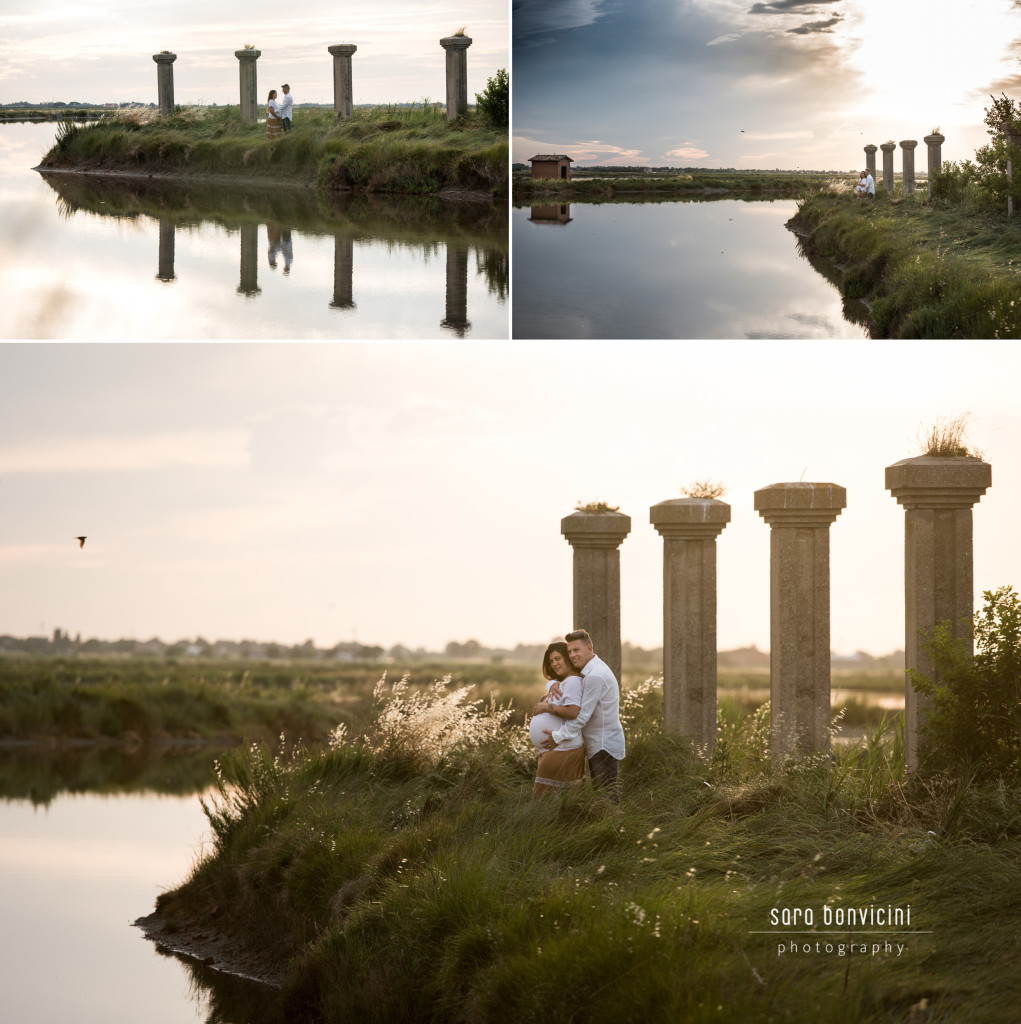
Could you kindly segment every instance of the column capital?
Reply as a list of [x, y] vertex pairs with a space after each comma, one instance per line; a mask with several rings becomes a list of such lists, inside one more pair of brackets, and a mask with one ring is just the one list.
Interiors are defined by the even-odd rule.
[[159, 64], [172, 64], [177, 58], [176, 54], [169, 52], [162, 52], [153, 55], [152, 59]]
[[902, 140], [899, 144], [902, 149], [908, 150], [912, 150], [918, 146], [917, 140]]
[[881, 144], [879, 148], [883, 150], [884, 152], [891, 153], [897, 148], [897, 144], [894, 142], [885, 142]]
[[256, 61], [261, 55], [261, 51], [257, 49], [243, 49], [235, 51], [235, 56], [240, 61]]
[[328, 50], [333, 56], [350, 55], [357, 51], [357, 45], [353, 44], [337, 44], [328, 46]]
[[577, 511], [561, 520], [561, 532], [574, 548], [618, 548], [630, 531], [631, 525], [630, 516], [617, 512], [585, 512]]
[[650, 522], [665, 539], [695, 539], [716, 538], [731, 520], [731, 507], [728, 503], [715, 499], [693, 498], [663, 500], [650, 507]]
[[464, 35], [456, 36], [445, 37], [440, 39], [440, 44], [444, 49], [449, 51], [466, 50], [472, 43], [472, 39]]
[[991, 484], [991, 466], [981, 459], [971, 456], [941, 457], [925, 455], [902, 460], [885, 468], [885, 486], [905, 509], [955, 509], [970, 508], [977, 503]]
[[831, 525], [846, 506], [846, 488], [832, 483], [789, 482], [774, 484], [754, 492], [754, 508], [771, 527], [815, 527]]
[[928, 145], [941, 145], [945, 140], [945, 136], [939, 133], [934, 133], [923, 137], [923, 141]]
[[869, 144], [864, 147], [865, 152], [873, 154], [877, 151], [877, 146], [873, 144]]

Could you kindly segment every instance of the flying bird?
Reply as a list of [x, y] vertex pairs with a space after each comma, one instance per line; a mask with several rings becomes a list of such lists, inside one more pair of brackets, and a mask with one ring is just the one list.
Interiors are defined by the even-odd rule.
[[77, 536], [76, 538], [79, 543], [80, 549], [84, 547], [84, 543], [87, 538], [86, 536]]

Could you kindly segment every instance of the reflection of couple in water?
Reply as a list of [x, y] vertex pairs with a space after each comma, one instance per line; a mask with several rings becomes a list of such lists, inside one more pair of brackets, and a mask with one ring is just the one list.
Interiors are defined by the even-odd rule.
[[594, 652], [592, 639], [586, 630], [577, 630], [567, 634], [565, 640], [551, 643], [545, 652], [542, 669], [546, 682], [546, 695], [533, 709], [529, 732], [533, 744], [541, 751], [532, 797], [557, 792], [583, 782], [587, 755], [593, 786], [597, 789], [605, 789], [613, 802], [618, 803], [617, 785], [618, 763], [625, 755], [625, 742], [619, 714], [619, 686], [611, 670]]
[[269, 244], [268, 255], [269, 266], [275, 270], [277, 266], [277, 257], [282, 255], [284, 261], [283, 274], [289, 274], [293, 256], [291, 233], [290, 229], [282, 228], [278, 223], [267, 223], [267, 231]]

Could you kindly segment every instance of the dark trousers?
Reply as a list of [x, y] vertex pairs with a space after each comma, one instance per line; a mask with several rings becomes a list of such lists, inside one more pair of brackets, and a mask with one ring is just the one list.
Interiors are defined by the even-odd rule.
[[286, 117], [282, 119], [282, 130], [285, 132], [290, 132], [292, 127], [291, 122], [291, 118]]
[[601, 750], [588, 759], [589, 768], [595, 790], [606, 789], [608, 798], [615, 804], [619, 804], [619, 798], [617, 782], [619, 761], [605, 750]]

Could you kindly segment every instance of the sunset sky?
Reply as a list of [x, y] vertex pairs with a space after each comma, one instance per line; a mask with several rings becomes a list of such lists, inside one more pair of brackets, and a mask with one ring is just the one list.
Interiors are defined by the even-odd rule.
[[0, 16], [0, 103], [24, 101], [156, 102], [156, 67], [151, 56], [166, 48], [179, 55], [174, 65], [175, 100], [179, 103], [238, 103], [239, 71], [234, 52], [250, 42], [261, 50], [257, 81], [267, 89], [288, 80], [297, 102], [333, 103], [332, 59], [326, 47], [342, 42], [359, 46], [353, 60], [354, 103], [445, 101], [445, 55], [438, 40], [464, 26], [473, 43], [468, 53], [468, 85], [470, 102], [499, 67], [509, 67], [507, 0], [475, 0], [435, 5], [408, 0], [378, 0], [369, 6], [341, 8], [317, 1], [289, 7], [260, 1], [213, 3], [185, 0], [172, 5], [111, 0], [98, 5], [41, 0], [33, 5], [8, 6]]
[[720, 646], [769, 645], [769, 529], [752, 508], [754, 489], [782, 481], [834, 482], [847, 488], [848, 506], [832, 527], [832, 646], [883, 653], [903, 645], [903, 511], [884, 489], [884, 466], [917, 453], [917, 434], [937, 417], [971, 412], [971, 437], [993, 466], [993, 486], [975, 509], [976, 591], [1021, 581], [1021, 540], [1016, 527], [1021, 498], [1021, 415], [1016, 398], [1021, 350], [994, 343], [773, 343], [501, 343], [0, 345], [0, 633], [49, 636], [56, 627], [88, 637], [247, 639], [330, 646], [342, 640], [441, 648], [450, 640], [477, 639], [488, 646], [541, 642], [571, 627], [571, 551], [558, 525], [579, 501], [606, 500], [632, 516], [632, 532], [621, 548], [623, 638], [647, 646], [661, 641], [662, 540], [648, 523], [649, 506], [708, 476], [723, 482], [734, 513], [718, 542]]
[[946, 136], [943, 159], [964, 160], [989, 139], [982, 121], [990, 94], [1018, 97], [1021, 83], [1021, 5], [1015, 0], [978, 0], [964, 5], [946, 0], [771, 0], [513, 0], [514, 63], [513, 160], [523, 162], [537, 153], [564, 152], [583, 163], [758, 168], [850, 169], [864, 166], [863, 145], [908, 139], [920, 141], [915, 162], [925, 169], [924, 136], [938, 126]]

